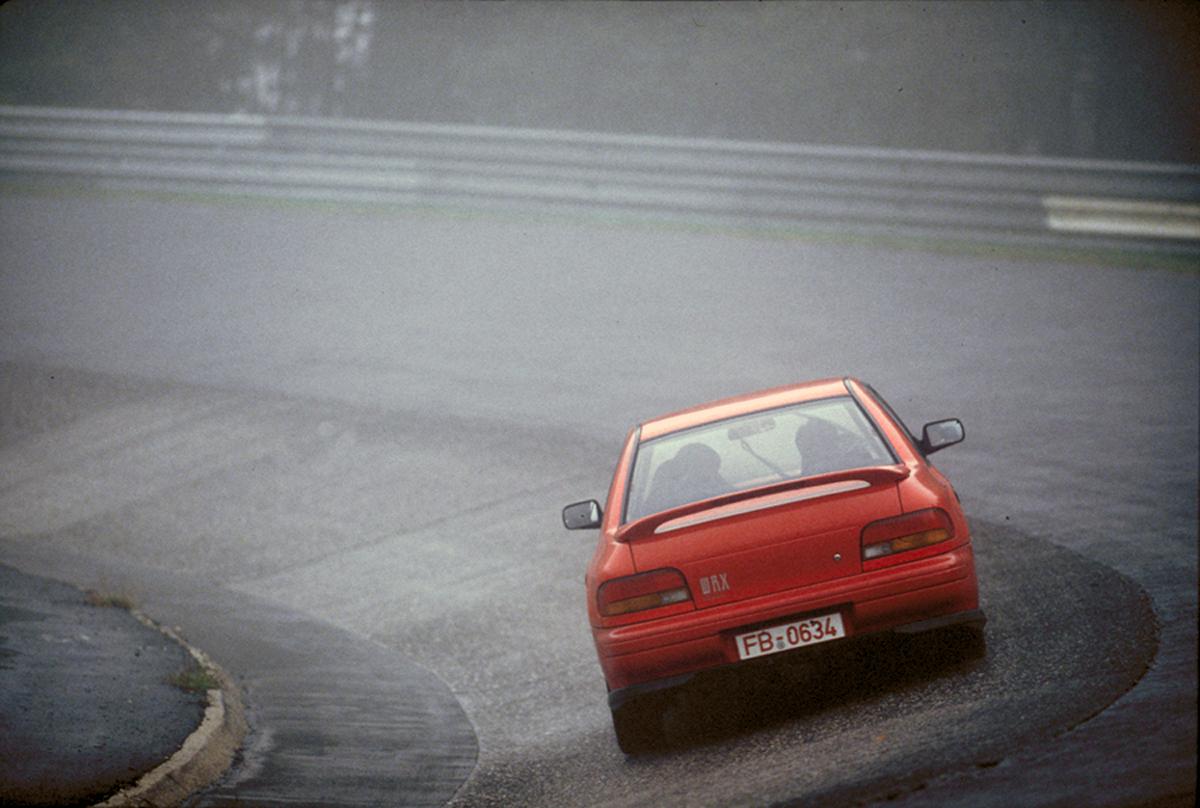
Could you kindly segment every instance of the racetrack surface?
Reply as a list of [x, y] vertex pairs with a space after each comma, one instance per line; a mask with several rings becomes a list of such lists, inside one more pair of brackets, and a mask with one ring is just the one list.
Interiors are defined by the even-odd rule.
[[[707, 231], [384, 210], [351, 214], [299, 206], [12, 194], [0, 200], [0, 322], [5, 408], [0, 515], [4, 546], [102, 556], [192, 576], [340, 626], [418, 661], [450, 685], [479, 734], [479, 766], [456, 799], [463, 804], [662, 801], [698, 804], [886, 798], [963, 771], [1008, 777], [961, 785], [972, 799], [1004, 793], [1024, 776], [1005, 763], [1033, 751], [1081, 803], [1114, 805], [1189, 797], [1195, 770], [1197, 279], [1195, 274], [984, 257]], [[975, 523], [991, 649], [983, 663], [946, 664], [926, 647], [862, 647], [747, 681], [723, 682], [715, 702], [689, 698], [674, 711], [671, 748], [631, 761], [615, 750], [581, 600], [590, 537], [561, 532], [557, 509], [570, 500], [602, 495], [624, 431], [636, 420], [721, 395], [846, 371], [874, 383], [912, 425], [953, 414], [966, 422], [968, 442], [937, 456]], [[1122, 738], [1099, 763], [1079, 756], [1070, 744], [1133, 702], [1105, 737]], [[1097, 765], [1122, 774], [1116, 790]]]
[[[125, 586], [167, 584], [141, 561], [186, 553], [205, 523], [271, 508], [279, 486], [311, 491], [311, 479], [353, 459], [363, 469], [336, 471], [350, 488], [398, 486], [409, 472], [380, 458], [421, 456], [422, 437], [452, 426], [457, 446], [472, 446], [480, 463], [535, 467], [563, 478], [532, 492], [500, 495], [492, 508], [442, 506], [443, 516], [425, 525], [341, 548], [337, 554], [289, 564], [241, 589], [269, 592], [285, 609], [255, 602], [242, 592], [182, 594], [178, 580], [138, 598], [189, 602], [171, 613], [245, 677], [251, 701], [271, 701], [270, 686], [298, 666], [318, 673], [300, 688], [313, 722], [346, 724], [350, 705], [349, 733], [386, 737], [389, 720], [402, 726], [405, 702], [437, 700], [420, 678], [408, 674], [368, 690], [361, 703], [348, 703], [321, 670], [338, 665], [338, 677], [379, 678], [389, 661], [305, 616], [313, 613], [360, 633], [373, 624], [372, 639], [439, 674], [468, 709], [481, 746], [481, 764], [454, 802], [465, 805], [562, 805], [584, 792], [592, 804], [771, 802], [792, 799], [844, 802], [913, 786], [948, 769], [994, 765], [1016, 747], [1066, 731], [1100, 711], [1140, 680], [1157, 648], [1156, 621], [1145, 593], [1127, 577], [1067, 550], [995, 525], [976, 526], [975, 537], [990, 650], [984, 661], [964, 657], [961, 649], [929, 638], [856, 643], [795, 656], [790, 662], [710, 678], [681, 692], [668, 710], [669, 745], [656, 755], [628, 761], [612, 742], [603, 687], [586, 632], [578, 577], [592, 542], [560, 534], [558, 524], [527, 504], [571, 483], [569, 459], [530, 450], [538, 438], [510, 428], [503, 443], [487, 439], [491, 431], [443, 417], [435, 423], [301, 400], [141, 383], [54, 370], [59, 395], [46, 400], [86, 414], [89, 401], [111, 402], [104, 423], [127, 425], [120, 437], [82, 417], [17, 440], [4, 459], [41, 457], [71, 441], [76, 453], [136, 476], [130, 456], [165, 441], [175, 448], [173, 464], [189, 470], [177, 483], [130, 508], [16, 542], [68, 558], [80, 548], [120, 557], [137, 572]], [[314, 778], [298, 791], [289, 786], [307, 773], [288, 747], [305, 737], [305, 709], [272, 715], [271, 703], [257, 715], [268, 744], [252, 744], [243, 773], [211, 794], [213, 802], [234, 799], [261, 804], [318, 793], [325, 805], [339, 798], [327, 785], [354, 782], [353, 761], [324, 752]], [[244, 579], [230, 560], [249, 553], [210, 534], [194, 551], [211, 581]], [[251, 466], [205, 469], [218, 432], [267, 452]], [[35, 388], [48, 371], [7, 365], [9, 401], [23, 399], [25, 412], [42, 410]], [[432, 478], [471, 474], [455, 452], [440, 467], [420, 466]], [[271, 634], [296, 621], [304, 625], [300, 641]], [[1046, 613], [1073, 629], [1047, 631]], [[55, 482], [44, 470], [23, 489]], [[328, 509], [340, 497], [328, 489], [317, 499]], [[198, 503], [219, 501], [225, 507], [202, 513]], [[292, 519], [313, 523], [317, 514], [298, 512]], [[373, 799], [389, 794], [389, 787], [376, 784]], [[795, 767], [796, 750], [804, 749], [805, 766]], [[405, 698], [403, 682], [422, 689]]]
[[[85, 593], [74, 587], [22, 574], [6, 564], [0, 564], [0, 725], [4, 729], [0, 749], [0, 805], [89, 805], [101, 802], [171, 756], [204, 719], [206, 694], [178, 687], [170, 679], [195, 664], [186, 649], [153, 626], [145, 625], [126, 609], [97, 607], [113, 591]], [[127, 678], [111, 677], [112, 669], [127, 669]]]

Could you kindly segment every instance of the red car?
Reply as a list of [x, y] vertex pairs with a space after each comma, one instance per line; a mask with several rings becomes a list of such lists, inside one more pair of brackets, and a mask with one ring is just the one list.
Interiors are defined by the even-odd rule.
[[588, 610], [618, 742], [625, 752], [639, 751], [660, 742], [659, 692], [686, 683], [697, 673], [803, 647], [876, 632], [919, 633], [956, 626], [982, 651], [983, 624], [969, 529], [954, 489], [926, 457], [964, 439], [962, 423], [955, 418], [926, 424], [918, 440], [870, 385], [848, 378], [809, 382], [722, 400], [647, 421], [629, 432], [603, 510], [594, 499], [564, 507], [563, 522], [568, 529], [600, 528], [600, 540], [586, 574]]

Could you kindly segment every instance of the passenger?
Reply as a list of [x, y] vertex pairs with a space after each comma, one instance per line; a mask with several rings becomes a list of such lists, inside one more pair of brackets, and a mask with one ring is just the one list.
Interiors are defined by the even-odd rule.
[[842, 430], [825, 420], [813, 417], [797, 430], [794, 441], [801, 458], [802, 475], [807, 476], [873, 464], [869, 450], [857, 443], [857, 437]]
[[726, 493], [731, 489], [729, 485], [719, 472], [721, 458], [715, 450], [701, 443], [689, 443], [680, 448], [674, 457], [662, 464], [655, 473], [646, 502], [646, 513], [652, 513]]

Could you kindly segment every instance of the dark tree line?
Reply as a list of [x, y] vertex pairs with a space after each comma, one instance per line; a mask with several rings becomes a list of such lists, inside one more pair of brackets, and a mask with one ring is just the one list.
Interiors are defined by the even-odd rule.
[[496, 125], [899, 148], [1200, 162], [1200, 3], [1109, 3], [1105, 2], [661, 4], [403, 2], [399, 0], [12, 0], [0, 7], [0, 104], [275, 114]]

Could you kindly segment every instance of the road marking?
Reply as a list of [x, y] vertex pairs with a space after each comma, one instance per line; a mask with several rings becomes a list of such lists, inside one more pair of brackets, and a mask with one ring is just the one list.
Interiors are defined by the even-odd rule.
[[1200, 239], [1200, 204], [1087, 197], [1049, 196], [1043, 199], [1047, 227], [1053, 230], [1127, 236], [1180, 239]]

